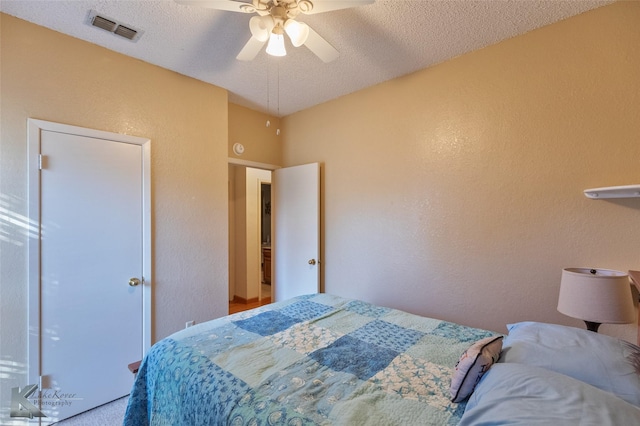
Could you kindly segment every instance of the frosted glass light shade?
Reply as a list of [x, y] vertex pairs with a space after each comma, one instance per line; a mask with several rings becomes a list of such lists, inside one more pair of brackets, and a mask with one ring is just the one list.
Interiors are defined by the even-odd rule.
[[265, 16], [255, 16], [250, 19], [249, 26], [253, 37], [262, 42], [266, 42], [269, 38], [269, 36], [275, 25], [273, 18], [269, 15]]
[[294, 47], [299, 47], [303, 45], [306, 41], [308, 37], [309, 33], [309, 28], [306, 24], [298, 22], [292, 19], [290, 19], [285, 22], [284, 27], [285, 31], [289, 37]]
[[282, 57], [286, 55], [286, 51], [284, 43], [284, 38], [283, 34], [279, 34], [271, 33], [267, 47], [266, 51], [269, 55]]
[[596, 323], [609, 323], [620, 324], [633, 322], [635, 318], [635, 312], [628, 275], [620, 271], [590, 268], [564, 268], [562, 275], [557, 310], [566, 315], [586, 321]]

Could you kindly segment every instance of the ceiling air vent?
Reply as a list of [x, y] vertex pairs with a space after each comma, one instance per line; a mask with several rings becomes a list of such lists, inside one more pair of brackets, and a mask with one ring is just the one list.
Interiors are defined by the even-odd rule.
[[138, 33], [139, 32], [135, 30], [122, 25], [118, 25], [114, 32], [115, 34], [128, 39], [131, 40], [135, 39]]
[[134, 28], [127, 24], [126, 25], [112, 18], [110, 18], [100, 14], [94, 10], [90, 10], [88, 17], [88, 24], [95, 27], [111, 32], [111, 33], [135, 42], [142, 36], [143, 32]]
[[99, 28], [106, 30], [110, 32], [114, 32], [118, 25], [113, 21], [105, 18], [101, 16], [95, 16], [92, 21], [92, 25]]

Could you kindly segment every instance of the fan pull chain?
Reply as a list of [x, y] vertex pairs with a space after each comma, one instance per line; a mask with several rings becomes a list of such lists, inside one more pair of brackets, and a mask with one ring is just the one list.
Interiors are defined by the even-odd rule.
[[[280, 108], [279, 110], [280, 104], [280, 71], [279, 60], [277, 63], [277, 116], [280, 117]], [[280, 130], [278, 127], [276, 130], [276, 135], [279, 136], [280, 134]]]
[[[269, 103], [270, 98], [269, 79], [270, 81], [269, 65], [269, 61], [267, 61], [267, 86], [266, 84], [267, 90], [267, 115], [271, 114], [270, 113], [270, 101]], [[266, 126], [267, 128], [270, 127], [270, 121], [267, 117]]]

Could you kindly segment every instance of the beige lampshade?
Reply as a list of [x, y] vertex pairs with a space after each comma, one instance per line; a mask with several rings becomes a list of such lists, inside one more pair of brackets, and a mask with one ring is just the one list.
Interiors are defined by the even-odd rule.
[[564, 268], [562, 275], [557, 310], [566, 315], [586, 321], [598, 323], [632, 323], [636, 317], [628, 275], [620, 271], [590, 268]]

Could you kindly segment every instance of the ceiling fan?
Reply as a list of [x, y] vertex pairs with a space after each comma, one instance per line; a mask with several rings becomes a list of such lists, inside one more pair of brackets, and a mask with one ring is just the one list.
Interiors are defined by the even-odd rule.
[[371, 4], [375, 0], [254, 0], [250, 1], [232, 0], [173, 0], [178, 4], [198, 6], [227, 11], [259, 14], [250, 19], [249, 26], [252, 36], [237, 56], [237, 60], [249, 61], [255, 58], [264, 45], [268, 42], [266, 52], [273, 56], [286, 56], [286, 50], [284, 42], [285, 32], [295, 48], [304, 45], [324, 62], [331, 62], [339, 56], [339, 52], [321, 36], [306, 24], [294, 19], [300, 14], [314, 14]]

